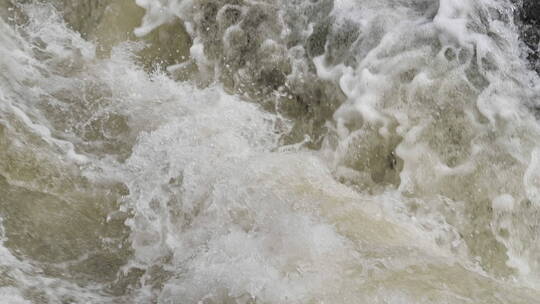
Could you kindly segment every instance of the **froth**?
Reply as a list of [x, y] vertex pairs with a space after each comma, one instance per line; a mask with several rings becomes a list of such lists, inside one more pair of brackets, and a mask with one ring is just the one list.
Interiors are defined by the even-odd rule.
[[[123, 41], [114, 33], [101, 33], [121, 8], [137, 11], [130, 2], [118, 2], [103, 11], [100, 25], [87, 37], [97, 37], [94, 43], [68, 28], [52, 6], [32, 3], [18, 7], [29, 18], [24, 24], [10, 25], [0, 20], [0, 80], [0, 177], [2, 229], [0, 251], [0, 269], [8, 279], [0, 278], [0, 295], [14, 302], [36, 301], [101, 303], [146, 302], [175, 303], [466, 303], [534, 303], [538, 297], [538, 182], [540, 130], [533, 112], [538, 93], [532, 84], [539, 79], [524, 64], [509, 5], [501, 1], [243, 1], [135, 1], [146, 12], [136, 33], [142, 41]], [[154, 51], [189, 50], [189, 58], [164, 60], [161, 66], [143, 66], [145, 42], [155, 43]], [[175, 32], [183, 33], [176, 47], [166, 48], [167, 39], [143, 39]], [[133, 20], [123, 20], [120, 30], [133, 28]]]

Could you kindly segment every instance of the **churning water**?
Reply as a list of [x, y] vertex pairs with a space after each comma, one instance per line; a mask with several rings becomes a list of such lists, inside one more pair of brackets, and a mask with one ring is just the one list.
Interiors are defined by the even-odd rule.
[[534, 43], [524, 43], [518, 12], [521, 3], [499, 0], [59, 0], [47, 2], [0, 0], [0, 303], [389, 303], [540, 303], [540, 80], [534, 69]]

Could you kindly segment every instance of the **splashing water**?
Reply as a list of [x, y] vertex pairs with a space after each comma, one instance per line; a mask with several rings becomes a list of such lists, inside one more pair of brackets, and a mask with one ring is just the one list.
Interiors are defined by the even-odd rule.
[[0, 0], [0, 303], [537, 303], [540, 296], [540, 171], [539, 77], [530, 64], [532, 41], [522, 42], [524, 25], [516, 17], [522, 3], [499, 0], [380, 0], [265, 0], [143, 0], [93, 1], [57, 0], [50, 2]]

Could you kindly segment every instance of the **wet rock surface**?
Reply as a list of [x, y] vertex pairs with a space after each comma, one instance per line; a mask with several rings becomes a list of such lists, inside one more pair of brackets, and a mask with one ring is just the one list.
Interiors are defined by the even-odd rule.
[[540, 34], [540, 2], [536, 0], [524, 0], [517, 4], [518, 8], [517, 14], [518, 20], [518, 24], [521, 29], [521, 36], [523, 41], [527, 46], [529, 50], [528, 51], [527, 58], [531, 64], [531, 68], [540, 74], [540, 54], [539, 50]]

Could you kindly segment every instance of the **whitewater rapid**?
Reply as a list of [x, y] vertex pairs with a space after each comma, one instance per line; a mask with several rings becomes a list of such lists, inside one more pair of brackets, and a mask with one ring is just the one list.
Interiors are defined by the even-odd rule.
[[540, 298], [540, 171], [539, 76], [530, 65], [531, 43], [524, 43], [516, 12], [522, 3], [499, 0], [212, 0], [100, 0], [94, 2], [59, 0], [49, 2], [0, 0], [0, 303], [490, 303], [537, 303]]

